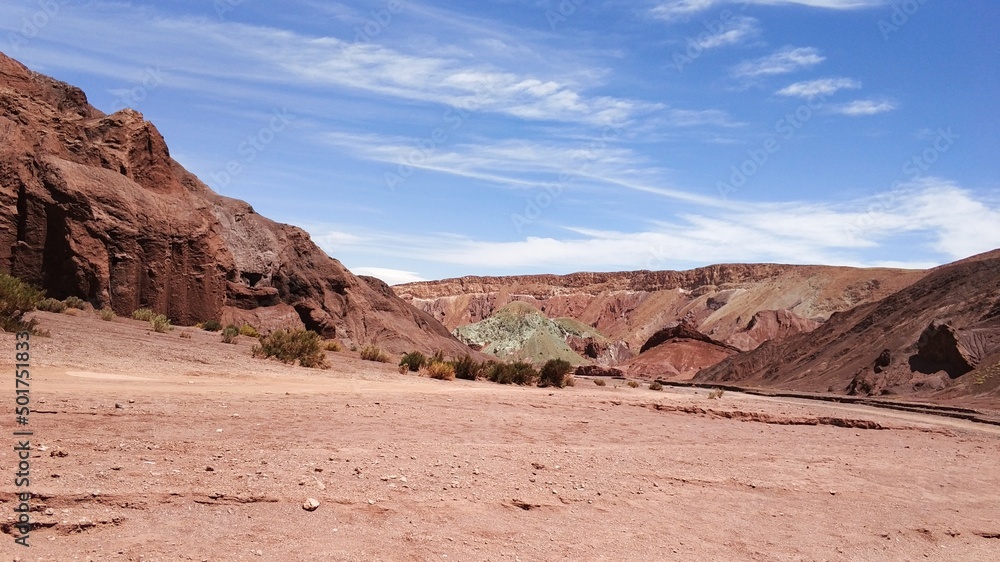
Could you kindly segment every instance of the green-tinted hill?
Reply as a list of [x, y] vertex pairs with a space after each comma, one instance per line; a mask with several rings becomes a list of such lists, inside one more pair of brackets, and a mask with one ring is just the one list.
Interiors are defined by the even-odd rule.
[[587, 360], [573, 350], [567, 342], [569, 337], [581, 337], [607, 340], [593, 329], [570, 319], [551, 320], [530, 304], [522, 302], [512, 302], [485, 320], [455, 329], [453, 333], [458, 339], [505, 360], [524, 360], [538, 363], [551, 359], [563, 359], [574, 365], [588, 364]]

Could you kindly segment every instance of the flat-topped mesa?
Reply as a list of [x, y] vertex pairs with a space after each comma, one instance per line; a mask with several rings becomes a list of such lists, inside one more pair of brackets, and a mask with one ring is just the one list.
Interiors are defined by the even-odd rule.
[[168, 315], [175, 323], [190, 324], [206, 320], [249, 321], [263, 329], [284, 326], [305, 326], [326, 335], [365, 345], [375, 343], [393, 352], [417, 349], [459, 355], [469, 351], [431, 317], [396, 297], [385, 285], [357, 278], [313, 243], [305, 231], [265, 219], [244, 202], [218, 195], [172, 159], [162, 134], [137, 111], [126, 109], [108, 115], [90, 106], [82, 90], [34, 72], [4, 55], [0, 57], [0, 268], [41, 287], [52, 297], [77, 296], [125, 315], [143, 306]]

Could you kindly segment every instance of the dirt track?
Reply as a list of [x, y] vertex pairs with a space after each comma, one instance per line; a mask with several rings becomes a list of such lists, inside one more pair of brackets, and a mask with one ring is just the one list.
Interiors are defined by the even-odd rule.
[[[218, 335], [183, 328], [168, 334], [150, 334], [139, 322], [42, 314], [53, 338], [37, 339], [32, 350], [35, 448], [45, 447], [32, 461], [33, 519], [42, 526], [31, 533], [31, 549], [17, 547], [11, 534], [0, 535], [1, 558], [37, 561], [434, 560], [993, 560], [1000, 554], [1000, 502], [997, 432], [941, 418], [727, 394], [717, 401], [700, 392], [597, 387], [587, 380], [562, 391], [498, 386], [483, 382], [441, 382], [397, 374], [393, 367], [332, 354], [332, 371], [307, 370], [251, 359], [249, 339], [234, 347], [218, 343]], [[0, 448], [2, 522], [13, 518], [13, 447]], [[13, 446], [13, 391], [8, 393], [3, 434]], [[322, 503], [314, 513], [301, 508], [307, 497]], [[3, 334], [0, 344], [13, 352], [13, 335]]]

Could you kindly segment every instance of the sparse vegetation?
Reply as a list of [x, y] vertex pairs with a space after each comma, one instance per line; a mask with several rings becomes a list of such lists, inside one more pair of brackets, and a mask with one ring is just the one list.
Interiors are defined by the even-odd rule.
[[413, 351], [404, 355], [401, 359], [399, 365], [406, 368], [409, 372], [418, 372], [423, 367], [429, 363], [427, 359], [420, 351]]
[[292, 364], [298, 361], [301, 366], [309, 368], [324, 368], [328, 367], [321, 345], [321, 338], [316, 332], [300, 329], [285, 329], [275, 331], [266, 336], [260, 337], [260, 345], [254, 346], [252, 353], [254, 357], [270, 358], [274, 357], [285, 363]]
[[595, 379], [594, 381], [595, 385], [603, 387], [607, 384], [605, 380], [603, 379]]
[[719, 399], [723, 396], [725, 391], [724, 390], [720, 388], [721, 389], [715, 389], [711, 390], [708, 394], [708, 398], [711, 399]]
[[653, 382], [649, 384], [649, 389], [655, 391], [662, 391], [663, 389], [663, 385], [657, 381]]
[[566, 386], [566, 379], [574, 369], [572, 365], [567, 361], [560, 359], [551, 359], [545, 363], [541, 369], [538, 386], [543, 387], [553, 386], [558, 388], [562, 388]]
[[324, 349], [331, 352], [338, 353], [343, 351], [343, 346], [337, 341], [333, 340], [325, 341]]
[[134, 311], [132, 315], [133, 319], [146, 322], [151, 321], [155, 314], [151, 309], [145, 308], [141, 308]]
[[12, 276], [5, 274], [0, 274], [0, 328], [9, 332], [26, 331], [34, 331], [36, 323], [34, 319], [30, 321], [24, 321], [23, 316], [28, 312], [34, 309], [44, 297], [44, 293], [28, 284]]
[[158, 314], [151, 317], [149, 321], [152, 328], [155, 332], [162, 333], [166, 333], [173, 329], [170, 321], [168, 317], [162, 314]]
[[433, 379], [442, 380], [454, 380], [456, 377], [454, 366], [446, 362], [432, 362], [427, 366], [426, 371], [428, 376]]
[[489, 369], [488, 378], [492, 381], [501, 384], [510, 384], [527, 385], [534, 384], [538, 377], [538, 371], [529, 363], [521, 361], [511, 363], [492, 363]]
[[637, 388], [641, 385], [640, 384], [639, 382], [630, 380], [630, 381], [627, 382], [627, 385], [631, 388]]
[[36, 308], [40, 311], [56, 313], [62, 313], [67, 309], [67, 305], [62, 301], [52, 298], [45, 298], [37, 303]]
[[106, 321], [113, 321], [117, 316], [113, 309], [107, 307], [103, 307], [98, 313], [101, 320]]
[[67, 307], [80, 310], [84, 310], [85, 308], [86, 302], [78, 297], [74, 296], [66, 297], [63, 302]]
[[186, 331], [182, 331], [179, 336], [180, 338], [185, 339], [192, 339], [192, 336], [190, 332]]
[[453, 362], [456, 377], [460, 379], [469, 380], [475, 380], [481, 376], [484, 369], [484, 365], [476, 361], [469, 355], [465, 356]]
[[446, 362], [444, 354], [441, 350], [436, 350], [432, 355], [427, 361], [427, 364], [438, 362], [436, 363], [442, 363]]
[[205, 331], [214, 332], [220, 332], [223, 328], [222, 324], [217, 320], [209, 320], [202, 323], [200, 327]]
[[391, 361], [390, 357], [380, 348], [376, 346], [370, 345], [362, 349], [360, 353], [360, 358], [364, 360], [385, 363], [390, 363]]
[[234, 344], [237, 342], [240, 335], [240, 328], [234, 325], [229, 325], [224, 329], [222, 331], [221, 337], [223, 343], [230, 344]]
[[248, 323], [243, 323], [239, 328], [239, 335], [254, 338], [258, 338], [260, 335], [258, 330], [253, 326]]

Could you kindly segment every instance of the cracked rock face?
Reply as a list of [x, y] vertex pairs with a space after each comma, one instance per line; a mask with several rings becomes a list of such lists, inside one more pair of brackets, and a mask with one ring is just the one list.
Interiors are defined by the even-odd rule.
[[463, 354], [469, 349], [452, 337], [442, 325], [369, 280], [359, 279], [315, 245], [304, 230], [267, 220], [244, 202], [218, 195], [172, 159], [162, 135], [136, 111], [127, 109], [108, 116], [89, 105], [82, 90], [33, 72], [0, 53], [0, 268], [41, 287], [56, 299], [74, 295], [126, 315], [143, 306], [167, 315], [177, 324], [191, 324], [211, 319], [254, 322], [261, 329], [302, 325], [325, 335], [364, 344], [378, 344], [390, 351], [441, 349], [449, 354]]

